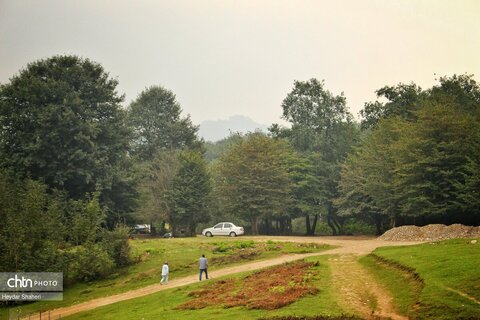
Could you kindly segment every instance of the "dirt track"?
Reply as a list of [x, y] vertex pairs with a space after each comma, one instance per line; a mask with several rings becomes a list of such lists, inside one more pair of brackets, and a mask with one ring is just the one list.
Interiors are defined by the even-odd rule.
[[[244, 237], [246, 238], [260, 241], [264, 240], [302, 242], [309, 243], [323, 243], [339, 247], [318, 253], [297, 254], [287, 255], [267, 260], [258, 261], [236, 266], [215, 270], [209, 272], [211, 278], [216, 278], [236, 273], [255, 270], [309, 257], [313, 256], [329, 254], [339, 255], [340, 261], [347, 256], [355, 256], [368, 254], [378, 247], [385, 246], [413, 245], [420, 242], [391, 242], [365, 237], [281, 237], [260, 236], [256, 237]], [[122, 301], [144, 296], [157, 292], [198, 282], [198, 274], [186, 277], [170, 280], [168, 285], [164, 285], [156, 284], [114, 295], [88, 301], [67, 307], [52, 310], [45, 312], [43, 318], [47, 313], [51, 319], [55, 319], [66, 316]], [[394, 313], [391, 303], [391, 299], [386, 292], [379, 287], [370, 293], [374, 296], [378, 303], [379, 308], [375, 315], [389, 317], [393, 319], [406, 319]], [[362, 276], [358, 277], [356, 286], [348, 288], [352, 293], [348, 298], [347, 304], [361, 306], [365, 282], [374, 281], [369, 278], [362, 279], [363, 273]], [[343, 271], [337, 271], [334, 276], [338, 278], [339, 292], [343, 290], [341, 285], [347, 285], [353, 278], [349, 274], [353, 270], [348, 268]], [[358, 307], [357, 311], [361, 313], [364, 317], [369, 318], [372, 313], [367, 309]], [[40, 319], [38, 314], [24, 319]], [[359, 271], [358, 266], [356, 266], [357, 276]]]

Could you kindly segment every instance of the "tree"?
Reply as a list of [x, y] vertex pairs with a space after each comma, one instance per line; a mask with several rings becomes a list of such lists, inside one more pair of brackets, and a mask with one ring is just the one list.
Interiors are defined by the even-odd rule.
[[480, 133], [480, 88], [470, 75], [440, 78], [440, 84], [422, 92], [415, 84], [384, 89], [390, 100], [385, 106], [384, 112], [366, 132], [366, 137], [357, 150], [348, 157], [342, 168], [340, 186], [340, 194], [335, 202], [342, 215], [360, 215], [376, 221], [378, 232], [381, 228], [382, 221], [389, 217], [391, 226], [404, 223], [424, 224], [429, 223], [456, 223], [478, 224], [478, 196], [480, 192], [478, 180]]
[[397, 193], [398, 177], [396, 173], [398, 158], [398, 153], [396, 149], [396, 144], [399, 139], [400, 131], [404, 124], [402, 120], [398, 118], [383, 119], [362, 141], [355, 149], [354, 152], [350, 153], [341, 166], [340, 180], [338, 189], [339, 193], [333, 204], [338, 208], [340, 216], [349, 216], [360, 217], [375, 224], [377, 234], [382, 234], [388, 219], [391, 227], [395, 226], [399, 215]]
[[190, 148], [191, 149], [198, 149], [202, 146], [197, 136], [198, 127], [193, 125], [189, 116], [181, 119], [181, 107], [172, 91], [159, 86], [153, 86], [146, 89], [140, 93], [136, 100], [131, 103], [128, 109], [128, 119], [129, 125], [133, 128], [134, 136], [132, 146], [132, 152], [142, 160], [150, 160], [160, 151]]
[[218, 170], [220, 174], [219, 185], [216, 186], [220, 196], [224, 199], [227, 211], [240, 218], [250, 222], [253, 234], [258, 234], [260, 219], [268, 219], [274, 216], [281, 216], [285, 214], [285, 210], [290, 204], [290, 196], [291, 184], [287, 168], [287, 161], [292, 151], [285, 141], [273, 139], [260, 133], [251, 133], [232, 147], [219, 159]]
[[[309, 211], [306, 217], [307, 234], [313, 234], [315, 224], [320, 214], [324, 214], [325, 219], [331, 228], [333, 234], [343, 233], [343, 223], [342, 218], [337, 216], [336, 209], [331, 202], [337, 195], [337, 186], [339, 178], [340, 164], [356, 142], [358, 129], [352, 121], [352, 115], [347, 111], [346, 100], [343, 94], [336, 96], [324, 88], [324, 83], [314, 79], [305, 82], [295, 81], [293, 89], [282, 102], [283, 118], [291, 123], [291, 129], [281, 128], [277, 125], [273, 125], [270, 130], [274, 136], [287, 138], [291, 142], [295, 149], [311, 159], [315, 159], [315, 169], [316, 179], [310, 179], [310, 183], [316, 181], [317, 186], [309, 186], [311, 190], [318, 189], [316, 212]], [[313, 213], [313, 227], [309, 222]], [[301, 194], [297, 194], [297, 200], [301, 199]]]
[[[306, 218], [306, 235], [314, 235], [319, 216], [319, 209], [321, 205], [322, 194], [320, 178], [316, 171], [318, 163], [314, 157], [317, 154], [313, 154], [309, 157], [301, 156], [297, 154], [289, 163], [289, 168], [292, 185], [292, 196], [293, 200], [292, 205], [292, 210], [297, 216]], [[313, 221], [310, 219], [313, 215]]]
[[[478, 195], [478, 190], [466, 188], [467, 181], [473, 181], [472, 166], [478, 166], [478, 147], [480, 143], [478, 132], [480, 121], [469, 113], [448, 104], [441, 104], [437, 102], [433, 105], [424, 107], [416, 113], [418, 120], [404, 125], [401, 138], [398, 142], [399, 156], [397, 171], [399, 178], [398, 192], [400, 201], [400, 213], [405, 216], [424, 217], [431, 220], [436, 219], [448, 223], [472, 220], [471, 216], [477, 209], [466, 201], [466, 195], [473, 191]], [[466, 207], [473, 211], [464, 212]]]
[[334, 137], [334, 134], [338, 133], [336, 129], [351, 121], [351, 115], [348, 111], [346, 104], [346, 99], [343, 95], [335, 96], [324, 88], [324, 83], [315, 79], [311, 79], [305, 82], [295, 81], [293, 89], [282, 102], [283, 113], [282, 118], [288, 121], [292, 124], [292, 128], [288, 135], [294, 147], [300, 151], [316, 151], [321, 150], [325, 152], [325, 146], [329, 144]]
[[[118, 173], [117, 167], [127, 156], [129, 132], [125, 124], [124, 113], [120, 107], [123, 97], [117, 94], [116, 89], [118, 82], [110, 77], [98, 63], [74, 56], [55, 56], [50, 58], [31, 63], [8, 83], [0, 87], [0, 166], [21, 177], [28, 177], [45, 182], [49, 187], [67, 191], [70, 197], [78, 199], [97, 190], [112, 190], [118, 193], [122, 188], [117, 187], [122, 183], [128, 183]], [[116, 201], [109, 197], [113, 194], [105, 192], [101, 195], [105, 203]], [[122, 208], [125, 212], [131, 208]]]
[[[168, 222], [171, 212], [167, 195], [172, 186], [172, 182], [178, 170], [178, 159], [179, 151], [166, 151], [157, 154], [157, 156], [150, 161], [142, 163], [141, 168], [141, 173], [142, 177], [140, 185], [140, 194], [139, 201], [140, 203], [137, 217], [141, 218], [145, 221], [149, 221], [152, 227], [158, 222], [162, 223], [162, 231], [164, 231], [166, 222]], [[156, 232], [154, 227], [152, 233]]]
[[30, 180], [20, 181], [11, 177], [0, 169], [0, 272], [29, 271], [57, 271], [61, 265], [57, 249], [64, 244], [65, 229], [62, 218], [63, 214], [62, 207], [57, 199], [48, 195], [46, 186], [38, 182]]
[[179, 153], [178, 162], [178, 167], [171, 183], [171, 187], [167, 192], [167, 201], [169, 208], [169, 221], [172, 226], [174, 236], [191, 236], [195, 235], [195, 230], [198, 223], [205, 222], [209, 220], [209, 199], [211, 188], [211, 180], [207, 170], [206, 164], [201, 154], [191, 151], [183, 151]]
[[364, 129], [373, 128], [382, 119], [398, 116], [403, 119], [411, 120], [414, 119], [414, 111], [418, 109], [417, 105], [420, 100], [425, 97], [425, 94], [420, 87], [413, 83], [409, 84], [403, 84], [401, 83], [394, 87], [390, 86], [386, 86], [376, 91], [377, 97], [387, 99], [388, 101], [384, 103], [378, 101], [365, 103], [364, 109], [360, 111], [362, 118], [361, 127]]
[[427, 91], [432, 100], [444, 104], [446, 101], [456, 109], [460, 109], [471, 114], [479, 116], [478, 114], [480, 103], [480, 87], [472, 75], [463, 74], [465, 75], [454, 75], [450, 77], [440, 77], [439, 81], [439, 85], [434, 86], [429, 90]]

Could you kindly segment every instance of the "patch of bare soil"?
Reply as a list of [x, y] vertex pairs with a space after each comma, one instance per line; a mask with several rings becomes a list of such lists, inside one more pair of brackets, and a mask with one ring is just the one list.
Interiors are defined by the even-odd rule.
[[431, 224], [423, 227], [413, 226], [403, 226], [394, 228], [389, 230], [379, 237], [379, 239], [393, 241], [438, 241], [459, 238], [480, 238], [480, 226], [475, 227], [458, 224], [447, 225], [439, 224]]
[[357, 256], [344, 254], [330, 258], [334, 291], [338, 296], [337, 301], [347, 310], [353, 313], [358, 313], [365, 319], [381, 319], [408, 320], [404, 316], [397, 314], [390, 294], [381, 286], [374, 279], [357, 261]]
[[193, 299], [177, 307], [179, 309], [199, 309], [210, 306], [221, 306], [228, 308], [242, 306], [252, 309], [261, 309], [270, 310], [277, 309], [292, 303], [304, 296], [310, 294], [315, 294], [319, 291], [312, 284], [313, 273], [308, 270], [315, 265], [312, 263], [301, 262], [282, 265], [257, 272], [240, 280], [231, 279], [214, 282], [204, 289], [190, 292], [189, 294]]

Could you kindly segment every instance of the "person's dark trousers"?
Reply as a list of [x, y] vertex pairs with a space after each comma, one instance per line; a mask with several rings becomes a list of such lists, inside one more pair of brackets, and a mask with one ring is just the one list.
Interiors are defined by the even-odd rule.
[[205, 278], [208, 279], [208, 274], [207, 269], [200, 269], [199, 279], [201, 282], [202, 278], [202, 273], [205, 272]]

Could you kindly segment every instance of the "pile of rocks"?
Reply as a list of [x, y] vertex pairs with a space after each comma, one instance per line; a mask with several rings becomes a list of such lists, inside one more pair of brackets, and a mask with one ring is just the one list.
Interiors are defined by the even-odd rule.
[[458, 238], [480, 238], [480, 227], [465, 226], [460, 224], [455, 224], [448, 226], [441, 224], [433, 224], [422, 227], [412, 226], [403, 226], [391, 229], [384, 233], [379, 239], [391, 241], [437, 241]]

